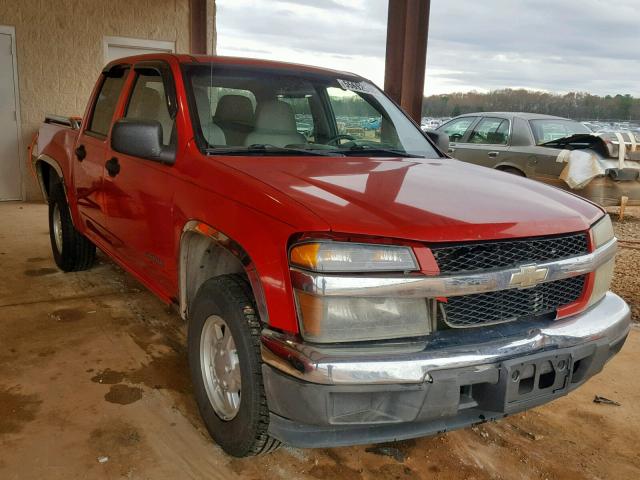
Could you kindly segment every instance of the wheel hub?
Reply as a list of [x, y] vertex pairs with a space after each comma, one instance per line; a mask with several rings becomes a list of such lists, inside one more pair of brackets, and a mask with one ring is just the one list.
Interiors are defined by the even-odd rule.
[[200, 350], [201, 354], [201, 366], [204, 384], [210, 402], [216, 414], [223, 420], [231, 420], [237, 415], [240, 405], [241, 379], [239, 362], [234, 340], [227, 324], [221, 317], [214, 315], [207, 318], [203, 327]]
[[52, 221], [53, 231], [53, 235], [57, 251], [60, 253], [62, 252], [63, 241], [61, 212], [58, 203], [55, 203], [53, 207]]

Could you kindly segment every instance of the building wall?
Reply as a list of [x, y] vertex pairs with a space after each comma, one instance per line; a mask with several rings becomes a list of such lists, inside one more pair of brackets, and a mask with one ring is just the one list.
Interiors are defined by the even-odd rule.
[[[103, 36], [117, 36], [176, 42], [176, 52], [188, 52], [190, 43], [189, 0], [0, 0], [0, 25], [15, 26], [19, 86], [22, 139], [22, 152], [24, 152], [46, 114], [73, 115], [83, 115], [86, 103], [96, 80], [103, 66]], [[36, 200], [40, 198], [40, 193], [30, 174], [26, 172], [23, 182], [26, 200]], [[215, 7], [214, 0], [208, 0], [207, 11], [210, 21], [208, 27], [208, 43], [214, 50], [215, 38], [214, 21]], [[23, 162], [29, 161], [25, 152], [22, 158]]]

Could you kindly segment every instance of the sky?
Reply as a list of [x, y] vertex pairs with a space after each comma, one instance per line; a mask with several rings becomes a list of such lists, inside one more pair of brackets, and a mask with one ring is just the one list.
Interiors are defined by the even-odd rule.
[[[425, 90], [426, 95], [476, 90], [481, 92], [504, 88], [526, 88], [560, 93], [580, 91], [601, 95], [622, 93], [640, 96], [640, 43], [639, 0], [432, 0], [430, 17]], [[383, 87], [387, 12], [387, 0], [217, 0], [217, 54], [279, 60], [320, 66], [357, 73]]]

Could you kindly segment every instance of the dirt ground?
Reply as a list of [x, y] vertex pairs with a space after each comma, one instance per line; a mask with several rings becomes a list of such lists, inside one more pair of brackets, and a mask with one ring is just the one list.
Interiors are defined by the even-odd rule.
[[[129, 276], [104, 258], [90, 271], [68, 275], [57, 271], [51, 257], [44, 204], [0, 204], [0, 437], [0, 479], [244, 479], [326, 479], [347, 480], [388, 479], [640, 479], [640, 389], [636, 382], [640, 353], [640, 328], [635, 326], [622, 352], [601, 373], [579, 390], [551, 404], [498, 422], [434, 437], [388, 445], [316, 450], [282, 449], [272, 455], [245, 460], [231, 459], [210, 441], [200, 421], [191, 395], [185, 351], [185, 329], [182, 321]], [[633, 304], [638, 322], [640, 249], [621, 248], [614, 288]], [[640, 209], [616, 227], [620, 238], [640, 240]], [[593, 403], [595, 394], [620, 402], [620, 406]]]

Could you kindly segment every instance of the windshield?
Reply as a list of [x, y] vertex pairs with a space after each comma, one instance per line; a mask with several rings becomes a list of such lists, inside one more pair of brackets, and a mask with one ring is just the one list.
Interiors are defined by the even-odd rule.
[[254, 67], [208, 64], [185, 66], [185, 82], [189, 97], [192, 113], [191, 117], [199, 144], [203, 150], [210, 154], [222, 153], [259, 154], [269, 151], [294, 154], [412, 156], [435, 158], [439, 156], [420, 130], [373, 84], [360, 78], [346, 75], [342, 77], [304, 72]]
[[536, 144], [538, 145], [577, 134], [591, 134], [592, 132], [585, 126], [575, 121], [566, 119], [538, 119], [529, 121], [535, 138]]

